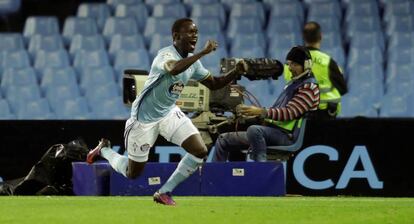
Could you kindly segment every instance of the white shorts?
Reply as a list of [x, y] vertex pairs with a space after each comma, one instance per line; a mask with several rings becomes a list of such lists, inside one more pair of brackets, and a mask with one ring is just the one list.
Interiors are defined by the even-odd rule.
[[142, 123], [132, 117], [127, 120], [124, 133], [125, 147], [128, 153], [128, 158], [137, 162], [145, 162], [148, 160], [149, 150], [154, 144], [159, 134], [164, 137], [168, 141], [180, 146], [189, 136], [200, 133], [187, 116], [177, 107], [174, 107], [165, 117], [158, 121], [150, 123]]

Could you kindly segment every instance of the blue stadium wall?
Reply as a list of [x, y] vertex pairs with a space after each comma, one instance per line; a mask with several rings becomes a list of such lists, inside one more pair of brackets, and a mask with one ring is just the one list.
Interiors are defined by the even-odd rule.
[[[412, 161], [414, 154], [412, 139], [412, 128], [414, 124], [414, 119], [369, 119], [360, 117], [352, 119], [341, 119], [334, 121], [319, 122], [309, 121], [305, 136], [304, 147], [291, 158], [287, 164], [287, 193], [305, 195], [348, 195], [391, 196], [414, 196], [414, 165]], [[51, 145], [59, 143], [65, 143], [81, 136], [88, 144], [90, 148], [94, 147], [101, 137], [110, 138], [114, 147], [120, 147], [120, 151], [124, 151], [123, 146], [123, 137], [124, 121], [0, 121], [0, 176], [7, 180], [25, 176]], [[159, 161], [159, 154], [155, 154], [151, 149], [150, 161], [155, 162]], [[180, 159], [180, 155], [170, 155], [170, 161], [174, 162]], [[161, 138], [157, 142], [157, 146], [170, 144]]]

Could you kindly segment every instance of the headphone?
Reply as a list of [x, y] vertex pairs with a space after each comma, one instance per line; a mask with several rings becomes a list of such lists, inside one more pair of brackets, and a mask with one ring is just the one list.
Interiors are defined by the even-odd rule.
[[313, 64], [311, 55], [308, 49], [302, 46], [297, 46], [295, 47], [301, 50], [301, 51], [305, 53], [307, 59], [304, 62], [304, 70], [311, 70]]

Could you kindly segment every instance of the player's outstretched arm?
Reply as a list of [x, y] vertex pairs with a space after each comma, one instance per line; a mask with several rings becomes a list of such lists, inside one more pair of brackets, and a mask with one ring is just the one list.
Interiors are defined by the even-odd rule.
[[241, 60], [236, 64], [235, 68], [229, 71], [225, 74], [224, 75], [219, 77], [215, 77], [211, 75], [207, 78], [201, 82], [201, 83], [207, 87], [212, 90], [216, 90], [222, 88], [232, 81], [240, 75], [244, 74], [248, 69], [248, 66], [246, 62], [242, 60]]
[[205, 45], [204, 49], [198, 53], [186, 58], [184, 58], [178, 61], [173, 61], [167, 62], [166, 68], [169, 73], [170, 74], [174, 76], [179, 74], [187, 69], [194, 63], [202, 57], [210, 53], [215, 50], [218, 46], [217, 42], [212, 40], [208, 40]]

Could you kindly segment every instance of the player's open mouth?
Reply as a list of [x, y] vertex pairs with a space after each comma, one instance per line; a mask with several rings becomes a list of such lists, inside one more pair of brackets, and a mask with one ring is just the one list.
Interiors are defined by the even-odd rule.
[[198, 40], [190, 40], [189, 42], [192, 48], [195, 48], [197, 41]]

